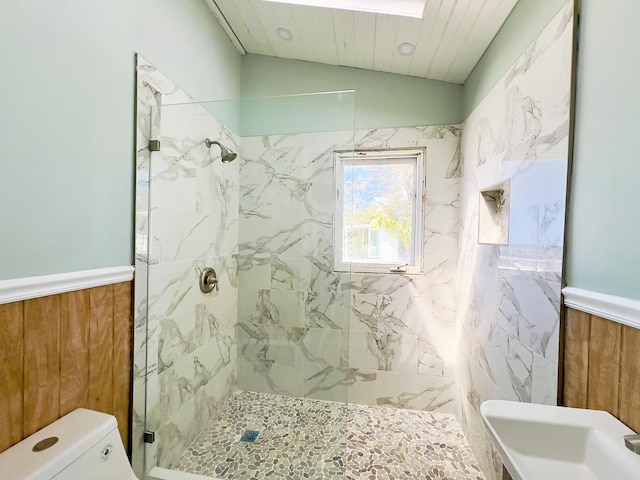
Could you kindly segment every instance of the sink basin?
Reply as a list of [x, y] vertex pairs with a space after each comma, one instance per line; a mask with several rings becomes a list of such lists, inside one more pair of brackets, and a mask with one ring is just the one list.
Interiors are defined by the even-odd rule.
[[485, 425], [502, 457], [504, 464], [514, 480], [626, 480], [640, 477], [640, 456], [626, 448], [623, 436], [635, 433], [609, 413], [602, 411], [561, 407], [497, 400], [490, 400], [482, 403], [481, 412]]

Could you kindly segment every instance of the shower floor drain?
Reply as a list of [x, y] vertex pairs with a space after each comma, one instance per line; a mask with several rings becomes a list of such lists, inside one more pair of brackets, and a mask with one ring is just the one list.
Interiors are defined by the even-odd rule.
[[240, 442], [249, 443], [254, 443], [257, 439], [259, 435], [259, 431], [255, 430], [245, 430], [240, 439]]

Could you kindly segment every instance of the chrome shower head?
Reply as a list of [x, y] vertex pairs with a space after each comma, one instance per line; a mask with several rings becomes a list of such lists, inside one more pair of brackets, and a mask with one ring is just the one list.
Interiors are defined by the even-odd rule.
[[221, 150], [221, 157], [223, 163], [228, 163], [236, 159], [237, 154], [226, 147], [217, 141], [211, 141], [208, 137], [205, 141], [205, 145], [209, 148], [214, 144], [219, 146]]

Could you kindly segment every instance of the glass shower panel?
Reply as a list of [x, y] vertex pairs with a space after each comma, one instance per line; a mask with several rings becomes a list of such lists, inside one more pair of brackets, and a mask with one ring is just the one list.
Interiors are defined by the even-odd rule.
[[220, 162], [221, 145], [233, 152], [238, 152], [240, 140], [232, 128], [239, 108], [237, 102], [221, 102], [217, 109], [231, 126], [226, 125], [200, 104], [192, 103], [165, 105], [160, 109], [160, 151], [151, 152], [148, 227], [148, 321], [146, 397], [146, 430], [155, 434], [155, 441], [147, 445], [145, 453], [146, 472], [153, 467], [172, 468], [206, 425], [213, 420], [235, 389], [237, 360], [236, 329], [238, 297], [235, 256], [238, 243], [238, 227], [239, 162]]
[[[214, 478], [250, 478], [270, 464], [274, 473], [300, 478], [312, 469], [316, 476], [343, 476], [348, 388], [349, 272], [333, 272], [333, 151], [352, 149], [354, 134], [354, 91], [162, 106], [160, 114], [161, 150], [151, 154], [149, 193], [146, 430], [155, 432], [155, 441], [145, 448], [145, 470], [162, 479], [164, 469], [177, 469]], [[204, 294], [200, 283], [212, 290]]]

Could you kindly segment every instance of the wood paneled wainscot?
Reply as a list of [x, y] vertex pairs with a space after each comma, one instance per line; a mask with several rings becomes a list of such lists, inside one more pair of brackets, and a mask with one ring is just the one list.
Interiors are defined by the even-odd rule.
[[563, 405], [571, 407], [606, 410], [635, 431], [640, 433], [640, 354], [640, 330], [593, 315], [569, 308], [565, 312]]
[[0, 306], [0, 415], [0, 451], [4, 450], [76, 408], [82, 407], [113, 414], [117, 418], [124, 445], [128, 448], [130, 409], [132, 322], [131, 281], [1, 305]]

